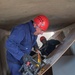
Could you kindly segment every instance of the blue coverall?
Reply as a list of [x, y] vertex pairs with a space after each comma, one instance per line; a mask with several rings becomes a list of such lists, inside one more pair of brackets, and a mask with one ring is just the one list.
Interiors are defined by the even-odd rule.
[[21, 24], [17, 26], [16, 26], [12, 29], [11, 33], [6, 42], [6, 46], [7, 52], [6, 51], [7, 55], [7, 61], [10, 71], [11, 75], [21, 75], [21, 73], [19, 71], [20, 68], [23, 63], [21, 59], [22, 58], [24, 54], [30, 54], [32, 47], [38, 43], [36, 43], [37, 35], [36, 37], [33, 33], [35, 32], [35, 27], [34, 29], [33, 22], [31, 21], [24, 24]]

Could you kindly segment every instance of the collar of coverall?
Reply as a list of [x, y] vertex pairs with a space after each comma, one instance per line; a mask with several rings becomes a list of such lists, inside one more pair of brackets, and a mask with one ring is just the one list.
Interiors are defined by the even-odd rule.
[[36, 30], [34, 27], [32, 19], [29, 23], [31, 34], [33, 35]]

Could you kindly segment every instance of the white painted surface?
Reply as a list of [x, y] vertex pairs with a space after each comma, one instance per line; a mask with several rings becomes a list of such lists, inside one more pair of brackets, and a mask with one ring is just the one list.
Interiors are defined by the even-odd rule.
[[75, 56], [63, 56], [52, 66], [53, 70], [53, 75], [75, 75]]
[[41, 41], [40, 43], [40, 38], [41, 36], [45, 36], [47, 40], [53, 35], [54, 35], [54, 32], [46, 32], [41, 35], [38, 35], [37, 42], [39, 47], [43, 46], [42, 45]]

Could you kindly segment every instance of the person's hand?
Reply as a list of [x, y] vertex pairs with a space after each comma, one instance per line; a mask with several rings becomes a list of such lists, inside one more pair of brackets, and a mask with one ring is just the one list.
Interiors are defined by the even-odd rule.
[[41, 53], [41, 51], [37, 50], [36, 49], [36, 53], [42, 54]]

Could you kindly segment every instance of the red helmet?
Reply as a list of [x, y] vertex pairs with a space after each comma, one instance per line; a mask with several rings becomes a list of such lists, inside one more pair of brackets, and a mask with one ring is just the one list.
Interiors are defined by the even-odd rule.
[[43, 15], [38, 15], [38, 16], [34, 18], [34, 21], [37, 25], [39, 27], [44, 31], [46, 31], [49, 25], [49, 21], [47, 17]]
[[41, 36], [40, 39], [41, 43], [44, 39], [45, 40], [47, 39], [43, 36]]

